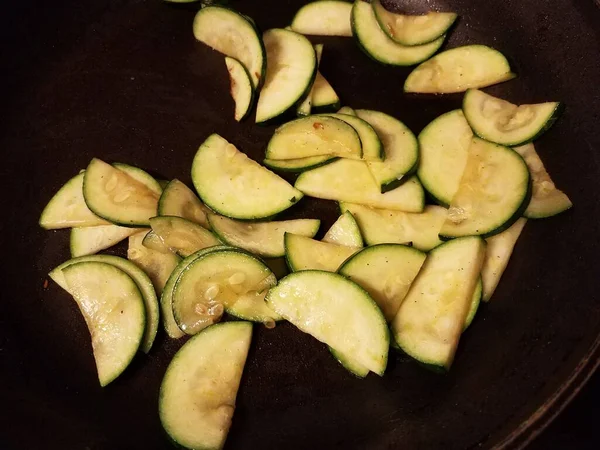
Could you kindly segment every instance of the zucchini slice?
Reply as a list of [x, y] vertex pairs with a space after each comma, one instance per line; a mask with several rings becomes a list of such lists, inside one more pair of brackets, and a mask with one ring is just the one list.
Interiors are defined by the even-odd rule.
[[339, 363], [347, 370], [354, 375], [359, 378], [365, 378], [368, 374], [370, 372], [369, 369], [352, 359], [352, 358], [342, 354], [341, 352], [337, 351], [330, 347], [329, 348], [330, 352]]
[[125, 172], [94, 157], [88, 166], [84, 174], [83, 193], [85, 201], [90, 210], [99, 216], [117, 225], [133, 227], [148, 227], [149, 218], [156, 215], [158, 200], [160, 195], [154, 190]]
[[521, 155], [509, 148], [492, 143], [473, 137], [466, 166], [457, 191], [450, 204], [447, 217], [440, 231], [440, 237], [447, 238], [474, 235], [488, 237], [501, 232], [511, 226], [522, 214], [529, 202], [531, 192], [530, 173]]
[[251, 77], [247, 70], [241, 62], [234, 58], [226, 56], [225, 61], [230, 78], [230, 92], [235, 104], [234, 119], [239, 122], [248, 117], [254, 102], [255, 92], [254, 86]]
[[347, 211], [340, 215], [340, 216], [324, 236], [323, 242], [331, 243], [351, 247], [363, 247], [364, 244], [360, 229], [354, 217], [351, 212]]
[[460, 181], [466, 165], [473, 135], [472, 131], [461, 110], [454, 110], [440, 116], [435, 119], [422, 130], [418, 137], [420, 149], [420, 159], [417, 174], [424, 188], [436, 201], [444, 206], [448, 206], [458, 189]]
[[286, 232], [309, 237], [313, 237], [318, 231], [320, 224], [320, 220], [314, 219], [302, 219], [282, 221], [262, 222], [240, 222], [214, 214], [209, 214], [209, 220], [215, 234], [224, 242], [230, 245], [241, 248], [257, 255], [270, 258], [285, 256], [284, 236]]
[[320, 71], [317, 71], [312, 90], [312, 103], [311, 108], [313, 113], [332, 112], [336, 111], [340, 106], [340, 98], [329, 82], [325, 78]]
[[219, 214], [238, 219], [259, 219], [273, 216], [292, 206], [302, 198], [303, 194], [281, 178], [249, 158], [235, 147], [217, 134], [213, 134], [201, 145], [194, 158], [192, 168], [192, 180], [197, 191], [204, 203]]
[[396, 244], [381, 244], [368, 247], [357, 253], [343, 263], [338, 272], [356, 283], [367, 291], [379, 306], [388, 322], [394, 318], [413, 281], [419, 272], [426, 258], [426, 254], [414, 248]]
[[142, 296], [136, 283], [123, 271], [113, 265], [99, 262], [78, 262], [65, 267], [62, 271], [69, 291], [76, 302], [87, 324], [91, 337], [94, 356], [100, 385], [105, 386], [119, 376], [129, 365], [136, 353], [142, 341], [146, 321]]
[[379, 187], [374, 181], [365, 162], [346, 159], [342, 159], [312, 170], [304, 172], [296, 179], [295, 187], [307, 195], [318, 198], [340, 201], [357, 203], [374, 207], [391, 209], [409, 212], [422, 212], [424, 207], [424, 191], [416, 177], [412, 177], [401, 186], [391, 191], [382, 194]]
[[128, 175], [135, 180], [140, 182], [152, 191], [159, 196], [162, 194], [163, 189], [158, 181], [148, 173], [142, 169], [137, 167], [122, 163], [113, 163], [112, 166], [124, 172]]
[[339, 159], [339, 157], [331, 155], [321, 155], [304, 158], [290, 159], [281, 160], [275, 159], [264, 159], [263, 164], [271, 169], [286, 172], [301, 172], [322, 166]]
[[373, 0], [371, 4], [378, 22], [381, 28], [387, 35], [392, 40], [402, 45], [409, 46], [422, 45], [433, 41], [446, 33], [456, 20], [457, 14], [450, 12], [436, 12], [430, 11], [424, 15], [405, 15], [393, 13], [384, 8], [380, 0]]
[[123, 227], [115, 225], [101, 225], [92, 227], [72, 228], [70, 234], [70, 252], [72, 257], [91, 255], [108, 248], [120, 242], [130, 236], [141, 231], [136, 228]]
[[232, 10], [217, 6], [208, 6], [199, 10], [194, 19], [193, 30], [195, 38], [217, 51], [227, 56], [234, 58], [242, 63], [250, 75], [254, 88], [259, 88], [265, 76], [266, 66], [266, 54], [263, 42], [252, 20]]
[[129, 237], [127, 255], [128, 259], [145, 272], [152, 281], [152, 283], [158, 295], [162, 293], [164, 287], [170, 275], [181, 259], [176, 255], [170, 252], [166, 253], [154, 250], [147, 247], [142, 243], [147, 233], [142, 232]]
[[486, 240], [487, 244], [486, 255], [483, 265], [481, 274], [483, 285], [483, 291], [482, 298], [485, 302], [489, 301], [499, 282], [502, 275], [506, 268], [515, 245], [526, 223], [526, 219], [520, 218], [509, 228], [501, 233], [491, 237]]
[[354, 109], [348, 106], [344, 106], [337, 111], [338, 114], [343, 114], [352, 116], [356, 116], [356, 113]]
[[187, 342], [175, 355], [169, 365], [161, 384], [159, 396], [159, 415], [163, 427], [172, 440], [184, 448], [205, 449], [223, 449], [235, 408], [235, 402], [252, 337], [252, 325], [245, 322], [228, 322], [211, 327]]
[[[483, 285], [482, 278], [481, 275], [476, 285], [471, 304], [464, 326], [463, 331], [467, 329], [471, 324], [477, 312], [482, 299], [483, 299]], [[483, 264], [485, 265], [485, 260]], [[483, 266], [482, 269], [483, 272]]]
[[516, 77], [504, 55], [495, 49], [482, 45], [468, 45], [447, 50], [422, 63], [411, 72], [405, 81], [404, 91], [408, 93], [452, 93], [463, 92], [470, 88], [481, 88], [510, 80]]
[[39, 224], [42, 228], [49, 229], [58, 229], [76, 227], [88, 227], [104, 225], [109, 225], [110, 223], [94, 214], [86, 205], [83, 195], [83, 186], [84, 172], [81, 172], [66, 183], [58, 190], [45, 207], [39, 219]]
[[374, 245], [387, 243], [404, 244], [412, 244], [416, 248], [422, 251], [429, 251], [442, 243], [438, 235], [447, 215], [447, 209], [438, 206], [426, 205], [422, 213], [408, 213], [397, 211], [373, 208], [353, 203], [341, 202], [340, 209], [344, 212], [351, 212], [354, 216], [365, 240], [368, 245]]
[[352, 32], [350, 24], [350, 16], [352, 8], [351, 4], [345, 1], [322, 0], [309, 3], [301, 7], [297, 12], [291, 24], [291, 29], [299, 33], [307, 35], [337, 36], [348, 37], [352, 36]]
[[158, 207], [158, 216], [175, 216], [183, 218], [199, 224], [205, 228], [210, 229], [210, 226], [208, 222], [207, 215], [210, 211], [197, 197], [192, 190], [179, 180], [175, 179], [167, 184], [159, 200]]
[[351, 358], [359, 364], [380, 375], [384, 373], [387, 364], [389, 345], [389, 334], [386, 322], [380, 310], [368, 293], [355, 283], [338, 274], [312, 270], [293, 273], [285, 277], [267, 293], [266, 303], [283, 317], [302, 331], [309, 334], [331, 347], [336, 351]]
[[269, 268], [259, 260], [248, 253], [233, 249], [223, 249], [203, 254], [195, 259], [183, 270], [175, 284], [172, 295], [173, 316], [180, 329], [187, 334], [192, 335], [220, 320], [224, 311], [242, 319], [261, 322], [272, 322], [281, 318], [264, 303], [264, 291], [276, 284], [277, 280]]
[[336, 272], [342, 263], [360, 249], [360, 248], [318, 241], [305, 236], [302, 236], [289, 233], [285, 233], [285, 255], [288, 266], [292, 272], [314, 269], [331, 272]]
[[516, 146], [525, 144], [536, 139], [549, 129], [557, 119], [562, 109], [560, 102], [549, 102], [537, 104], [526, 104], [517, 106], [507, 101], [497, 98], [477, 89], [468, 89], [463, 98], [463, 108], [464, 114], [475, 134], [483, 139], [506, 146]]
[[331, 113], [326, 115], [343, 121], [353, 127], [358, 134], [361, 142], [362, 150], [362, 159], [368, 161], [383, 161], [385, 158], [384, 148], [378, 134], [370, 123], [354, 113], [353, 115], [337, 113]]
[[214, 234], [197, 224], [180, 217], [170, 216], [161, 216], [150, 219], [150, 223], [152, 230], [160, 239], [164, 245], [181, 256], [186, 257], [199, 250], [221, 244], [221, 242]]
[[145, 235], [142, 241], [142, 245], [148, 249], [162, 253], [169, 253], [174, 254], [173, 250], [166, 245], [163, 241], [154, 231], [150, 230]]
[[407, 180], [409, 175], [416, 171], [418, 164], [419, 156], [418, 141], [412, 132], [402, 122], [382, 112], [369, 110], [356, 110], [358, 117], [366, 121], [373, 127], [383, 143], [385, 157], [383, 161], [368, 161], [367, 165], [375, 181], [379, 184], [382, 193], [392, 190]]
[[360, 136], [357, 132], [348, 122], [332, 117], [320, 115], [297, 119], [278, 127], [267, 145], [266, 159], [284, 160], [322, 156], [337, 156], [349, 158], [360, 159], [362, 155], [362, 148]]
[[356, 41], [361, 49], [372, 59], [382, 64], [396, 66], [409, 66], [417, 64], [428, 59], [437, 52], [442, 45], [445, 39], [445, 35], [427, 44], [415, 46], [405, 46], [391, 40], [380, 26], [371, 5], [361, 0], [356, 0], [352, 9], [351, 24]]
[[[296, 112], [299, 117], [303, 117], [307, 116], [311, 114], [312, 104], [312, 100], [314, 89], [315, 83], [314, 81], [312, 86], [308, 93], [302, 102], [298, 107]], [[323, 44], [315, 44], [314, 47], [315, 53], [317, 60], [317, 77], [319, 73], [318, 69], [321, 60], [323, 48]]]
[[403, 351], [422, 363], [448, 370], [451, 366], [460, 336], [464, 328], [479, 277], [485, 253], [485, 241], [478, 236], [469, 236], [444, 243], [430, 252], [420, 273], [411, 286], [392, 323], [392, 332], [397, 343]]
[[267, 54], [268, 62], [264, 85], [261, 90], [258, 101], [256, 115], [256, 123], [263, 123], [283, 114], [300, 102], [309, 92], [313, 84], [317, 70], [317, 61], [314, 48], [308, 39], [301, 35], [292, 31], [283, 29], [271, 29], [264, 33], [263, 38]]
[[566, 194], [556, 188], [537, 153], [533, 144], [513, 148], [513, 149], [523, 157], [529, 169], [532, 179], [532, 196], [528, 206], [524, 213], [524, 217], [534, 219], [550, 217], [565, 211], [572, 207], [572, 203]]

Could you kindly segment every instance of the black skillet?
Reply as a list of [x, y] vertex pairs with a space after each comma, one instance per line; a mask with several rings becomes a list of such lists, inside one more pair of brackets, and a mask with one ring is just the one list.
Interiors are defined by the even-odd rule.
[[[163, 178], [179, 177], [188, 183], [190, 164], [197, 146], [211, 133], [216, 131], [259, 160], [272, 129], [234, 122], [223, 58], [195, 41], [190, 30], [195, 8], [176, 8], [157, 0], [5, 1], [0, 19], [0, 46], [2, 87], [0, 133], [2, 198], [2, 311], [0, 315], [0, 403], [2, 407], [0, 447], [8, 449], [162, 449], [170, 446], [162, 432], [157, 413], [158, 386], [170, 359], [181, 344], [161, 336], [149, 356], [139, 356], [122, 377], [105, 389], [98, 387], [87, 329], [73, 302], [56, 285], [45, 286], [47, 272], [68, 257], [67, 232], [44, 232], [36, 224], [41, 208], [61, 184], [95, 157], [138, 165]], [[520, 103], [559, 99], [568, 107], [557, 125], [538, 141], [538, 150], [557, 184], [569, 194], [576, 207], [561, 216], [527, 225], [492, 302], [483, 308], [463, 338], [452, 370], [446, 375], [430, 373], [400, 355], [392, 355], [386, 376], [356, 380], [332, 359], [324, 346], [285, 323], [270, 331], [258, 327], [238, 398], [238, 405], [226, 447], [233, 449], [519, 448], [542, 429], [589, 377], [599, 362], [600, 306], [597, 288], [600, 208], [597, 189], [600, 172], [600, 10], [593, 0], [426, 1], [428, 7], [451, 8], [462, 16], [446, 47], [470, 43], [489, 44], [510, 56], [519, 78], [488, 90]], [[349, 38], [316, 39], [326, 44], [322, 69], [345, 103], [355, 107], [379, 109], [399, 117], [416, 133], [433, 118], [460, 105], [460, 95], [421, 98], [402, 95], [401, 86], [408, 69], [382, 67], [367, 58]], [[254, 18], [262, 29], [286, 26], [302, 1], [232, 1], [234, 7]], [[329, 226], [337, 213], [332, 203], [305, 200], [287, 216], [318, 216]]]

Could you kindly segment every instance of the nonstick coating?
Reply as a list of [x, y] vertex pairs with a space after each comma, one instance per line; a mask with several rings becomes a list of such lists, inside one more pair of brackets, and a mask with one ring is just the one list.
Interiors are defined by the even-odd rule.
[[[157, 415], [158, 387], [170, 359], [182, 343], [160, 336], [149, 356], [140, 355], [122, 377], [104, 389], [98, 386], [87, 328], [72, 300], [53, 283], [44, 288], [47, 271], [68, 258], [68, 231], [45, 232], [37, 226], [39, 213], [55, 191], [93, 157], [137, 165], [164, 179], [177, 177], [189, 183], [191, 160], [199, 144], [212, 132], [218, 132], [259, 161], [273, 128], [235, 123], [223, 58], [194, 40], [190, 27], [197, 5], [177, 8], [157, 0], [53, 1], [5, 2], [1, 16], [2, 93], [0, 129], [3, 257], [0, 326], [0, 403], [4, 412], [0, 427], [0, 447], [8, 449], [170, 449]], [[452, 8], [462, 17], [445, 47], [474, 43], [490, 44], [510, 57], [519, 78], [487, 90], [515, 102], [564, 101], [567, 109], [555, 127], [538, 141], [537, 148], [556, 184], [567, 192], [576, 206], [557, 218], [528, 222], [491, 304], [484, 306], [461, 340], [454, 366], [446, 376], [433, 373], [392, 352], [386, 376], [356, 380], [335, 361], [323, 345], [286, 323], [269, 330], [257, 325], [227, 445], [229, 449], [383, 449], [520, 447], [536, 434], [579, 388], [597, 364], [600, 315], [597, 286], [600, 212], [597, 189], [600, 178], [600, 12], [593, 0], [488, 0], [426, 1], [428, 7]], [[435, 116], [460, 106], [461, 95], [422, 97], [403, 95], [401, 87], [409, 69], [385, 67], [369, 60], [349, 38], [315, 38], [325, 44], [322, 71], [347, 105], [392, 113], [417, 133]], [[301, 1], [232, 1], [234, 7], [254, 18], [262, 29], [287, 26]], [[321, 217], [325, 230], [338, 215], [334, 203], [305, 199], [285, 217]]]

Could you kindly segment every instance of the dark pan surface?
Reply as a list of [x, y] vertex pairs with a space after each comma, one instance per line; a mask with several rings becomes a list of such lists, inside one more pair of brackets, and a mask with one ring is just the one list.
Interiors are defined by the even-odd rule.
[[[169, 449], [157, 416], [158, 386], [170, 359], [180, 345], [160, 335], [151, 354], [138, 358], [122, 377], [105, 389], [98, 387], [87, 329], [74, 304], [54, 283], [44, 288], [47, 271], [68, 258], [68, 232], [44, 232], [36, 226], [39, 213], [52, 194], [93, 157], [138, 165], [161, 177], [189, 180], [190, 163], [197, 147], [211, 132], [218, 132], [258, 160], [272, 129], [234, 123], [223, 58], [194, 41], [191, 31], [194, 8], [175, 8], [157, 1], [127, 0], [8, 2], [1, 13], [2, 97], [0, 104], [0, 179], [3, 185], [0, 230], [3, 252], [0, 326], [0, 402], [4, 412], [0, 427], [0, 447], [8, 449]], [[522, 103], [556, 99], [566, 101], [566, 113], [536, 146], [558, 186], [568, 193], [576, 207], [565, 215], [527, 225], [492, 302], [482, 309], [462, 340], [452, 372], [444, 376], [428, 372], [399, 355], [392, 355], [385, 378], [353, 379], [318, 342], [285, 323], [270, 331], [257, 327], [227, 448], [300, 449], [472, 448], [522, 445], [557, 412], [597, 366], [600, 306], [597, 288], [600, 210], [597, 189], [600, 178], [600, 11], [592, 0], [517, 1], [513, 0], [426, 2], [430, 5], [455, 9], [462, 17], [447, 46], [475, 43], [491, 44], [511, 57], [520, 78], [488, 91]], [[437, 115], [460, 106], [460, 96], [421, 98], [402, 96], [401, 87], [408, 70], [379, 66], [363, 55], [350, 39], [316, 39], [325, 43], [322, 71], [347, 105], [379, 109], [397, 116], [416, 133]], [[233, 1], [233, 6], [253, 17], [262, 29], [288, 24], [301, 1]], [[334, 203], [303, 200], [288, 216], [323, 216], [326, 228], [336, 216]]]

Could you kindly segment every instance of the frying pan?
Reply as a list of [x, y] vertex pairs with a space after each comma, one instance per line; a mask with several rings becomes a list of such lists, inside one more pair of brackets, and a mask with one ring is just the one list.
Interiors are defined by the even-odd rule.
[[[273, 128], [234, 123], [223, 58], [194, 40], [190, 29], [195, 7], [173, 7], [156, 0], [56, 0], [5, 3], [3, 7], [0, 46], [3, 67], [0, 133], [2, 196], [0, 231], [3, 252], [0, 327], [2, 447], [10, 449], [169, 449], [157, 415], [158, 388], [167, 364], [182, 343], [160, 336], [149, 356], [139, 355], [121, 378], [103, 390], [98, 386], [87, 329], [72, 300], [55, 285], [45, 283], [47, 271], [68, 258], [68, 232], [45, 232], [36, 226], [39, 213], [52, 194], [93, 157], [135, 164], [164, 179], [178, 177], [189, 183], [191, 160], [199, 144], [213, 131], [221, 134], [258, 160]], [[454, 365], [447, 375], [435, 375], [394, 352], [385, 376], [356, 380], [332, 359], [324, 346], [285, 323], [270, 331], [257, 326], [227, 444], [230, 449], [520, 448], [538, 433], [590, 376], [599, 362], [600, 306], [597, 288], [600, 208], [597, 191], [600, 174], [600, 10], [593, 0], [541, 0], [433, 1], [425, 6], [456, 10], [461, 18], [446, 46], [476, 43], [491, 45], [510, 56], [519, 78], [488, 90], [515, 102], [564, 101], [567, 109], [555, 127], [537, 142], [538, 150], [558, 186], [569, 194], [576, 207], [552, 219], [528, 222], [493, 300], [483, 307], [461, 341]], [[459, 107], [461, 96], [423, 97], [402, 95], [401, 85], [409, 69], [383, 67], [368, 59], [349, 38], [317, 38], [325, 44], [322, 70], [345, 103], [354, 107], [379, 109], [400, 118], [416, 133], [439, 114]], [[287, 25], [302, 1], [234, 1], [232, 6], [254, 18], [261, 29]], [[285, 217], [322, 217], [325, 230], [338, 214], [331, 202], [305, 199]], [[419, 3], [396, 2], [413, 9]]]

